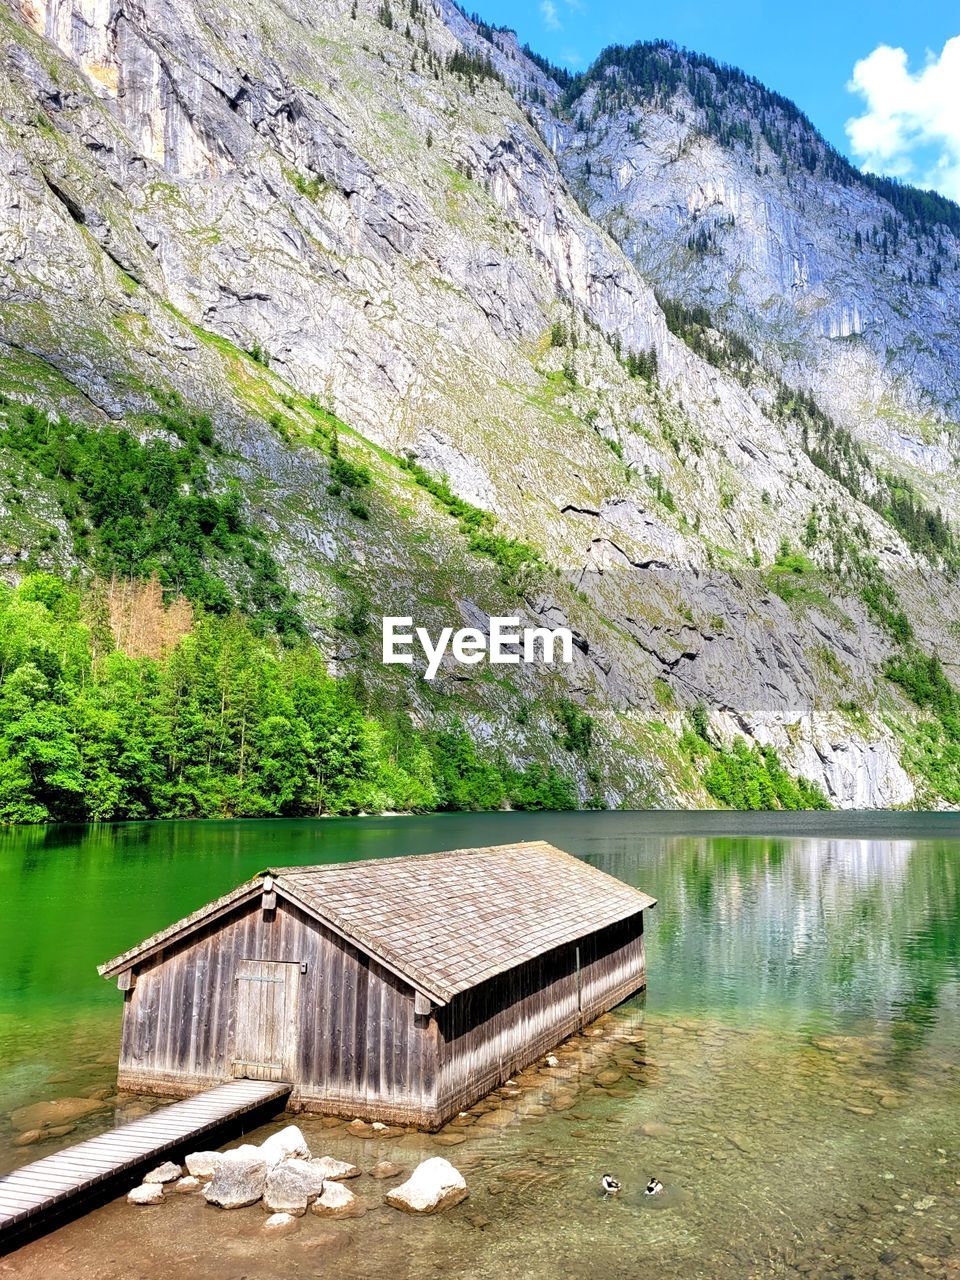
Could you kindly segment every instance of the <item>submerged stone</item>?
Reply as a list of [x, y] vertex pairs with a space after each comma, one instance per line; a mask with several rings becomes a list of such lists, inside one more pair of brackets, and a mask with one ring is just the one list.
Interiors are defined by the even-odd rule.
[[289, 1234], [298, 1229], [298, 1222], [296, 1217], [286, 1212], [279, 1212], [271, 1214], [264, 1222], [263, 1229], [265, 1234], [277, 1236]]
[[159, 1204], [164, 1198], [163, 1186], [158, 1183], [145, 1183], [132, 1189], [127, 1196], [127, 1203], [132, 1205], [145, 1206]]
[[11, 1113], [10, 1120], [13, 1127], [18, 1130], [25, 1131], [36, 1129], [43, 1130], [67, 1122], [74, 1121], [105, 1109], [104, 1100], [95, 1098], [69, 1097], [36, 1103], [17, 1109]]
[[203, 1195], [208, 1202], [225, 1209], [240, 1208], [257, 1202], [262, 1196], [265, 1188], [268, 1166], [266, 1160], [253, 1147], [252, 1154], [241, 1149], [225, 1153], [212, 1179], [203, 1189]]
[[41, 1132], [44, 1139], [54, 1138], [58, 1138], [69, 1135], [77, 1129], [77, 1125], [74, 1121], [48, 1127]]
[[147, 1173], [142, 1180], [146, 1185], [155, 1183], [162, 1184], [173, 1182], [180, 1178], [182, 1171], [180, 1165], [167, 1161]]
[[426, 1214], [438, 1213], [459, 1203], [468, 1195], [467, 1186], [462, 1174], [448, 1161], [441, 1157], [433, 1157], [420, 1164], [406, 1182], [388, 1192], [385, 1198], [387, 1203], [393, 1207], [409, 1213]]

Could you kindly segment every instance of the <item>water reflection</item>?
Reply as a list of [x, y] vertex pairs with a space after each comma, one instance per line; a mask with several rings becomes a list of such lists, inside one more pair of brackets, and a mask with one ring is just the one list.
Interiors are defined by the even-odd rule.
[[[648, 924], [648, 993], [618, 1009], [595, 1034], [563, 1047], [559, 1069], [532, 1069], [516, 1091], [504, 1090], [490, 1121], [476, 1114], [453, 1150], [475, 1189], [462, 1216], [437, 1223], [381, 1227], [370, 1213], [337, 1264], [345, 1277], [377, 1274], [432, 1275], [439, 1256], [472, 1277], [582, 1275], [585, 1258], [596, 1276], [742, 1277], [747, 1274], [836, 1274], [873, 1275], [879, 1254], [912, 1248], [923, 1233], [926, 1254], [940, 1257], [960, 1225], [953, 1209], [960, 1113], [954, 1102], [960, 1075], [960, 835], [939, 815], [889, 815], [890, 838], [879, 815], [800, 815], [492, 814], [342, 822], [167, 823], [0, 832], [0, 1167], [10, 1167], [48, 1149], [15, 1147], [11, 1111], [40, 1099], [96, 1095], [113, 1084], [120, 1011], [118, 992], [96, 976], [96, 964], [233, 886], [265, 865], [304, 864], [545, 837], [659, 898]], [[163, 1210], [159, 1246], [120, 1205], [109, 1221], [130, 1275], [149, 1272], [150, 1257], [197, 1249], [198, 1229], [187, 1203]], [[604, 1207], [585, 1191], [608, 1165], [637, 1187], [653, 1172], [690, 1195], [676, 1210], [654, 1214], [630, 1200]], [[129, 1116], [107, 1100], [61, 1142], [71, 1142]], [[92, 1219], [72, 1236], [91, 1269], [103, 1275], [100, 1236]], [[317, 1124], [318, 1139], [344, 1158], [360, 1160], [362, 1142]], [[240, 1263], [216, 1237], [202, 1269], [216, 1280]], [[381, 1156], [404, 1160], [432, 1153], [429, 1139], [410, 1134]], [[231, 1238], [251, 1278], [273, 1263]], [[291, 1275], [302, 1265], [297, 1236], [284, 1246]], [[30, 1276], [52, 1275], [50, 1255], [40, 1252]], [[467, 1215], [480, 1207], [490, 1224], [475, 1229]], [[236, 1218], [216, 1217], [216, 1229], [233, 1231]]]
[[[16, 1013], [29, 1019], [56, 1007], [70, 1020], [115, 1004], [112, 991], [96, 977], [96, 964], [229, 888], [264, 866], [381, 856], [514, 839], [548, 838], [657, 896], [660, 902], [649, 923], [651, 998], [659, 1010], [724, 1008], [740, 1018], [836, 1025], [848, 1020], [879, 1019], [927, 1029], [960, 966], [960, 839], [812, 837], [807, 814], [795, 818], [801, 832], [791, 835], [780, 814], [778, 835], [671, 835], [703, 814], [506, 815], [492, 814], [342, 822], [127, 823], [114, 826], [17, 829], [0, 831], [0, 871], [5, 889], [0, 902], [0, 1015]], [[919, 833], [938, 814], [914, 817]]]
[[704, 1010], [726, 1008], [741, 1017], [774, 1019], [792, 1025], [841, 1026], [872, 1020], [898, 1024], [904, 1045], [920, 1039], [934, 1023], [943, 988], [955, 986], [960, 968], [960, 892], [957, 842], [681, 838], [643, 842], [630, 853], [593, 858], [597, 864], [655, 892], [661, 901], [650, 929], [650, 972], [658, 1006]]

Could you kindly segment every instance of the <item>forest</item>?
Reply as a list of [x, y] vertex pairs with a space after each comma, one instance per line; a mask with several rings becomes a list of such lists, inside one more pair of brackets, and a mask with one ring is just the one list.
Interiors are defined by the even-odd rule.
[[578, 803], [573, 782], [557, 770], [534, 763], [518, 770], [502, 759], [482, 759], [470, 737], [457, 722], [438, 731], [416, 731], [404, 713], [374, 715], [353, 683], [329, 677], [321, 653], [307, 641], [291, 645], [261, 634], [239, 611], [219, 616], [178, 597], [166, 604], [159, 583], [96, 582], [89, 589], [77, 590], [51, 574], [30, 574], [18, 588], [0, 587], [0, 821], [29, 822], [225, 816], [312, 816], [398, 810], [570, 809]]
[[[210, 466], [219, 451], [207, 416], [190, 411], [176, 395], [155, 393], [156, 409], [124, 424], [95, 427], [0, 396], [4, 426], [2, 475], [11, 512], [34, 510], [38, 483], [59, 512], [34, 539], [19, 585], [0, 587], [0, 821], [20, 823], [199, 817], [313, 816], [403, 811], [577, 808], [581, 801], [573, 777], [535, 760], [518, 767], [500, 751], [481, 752], [461, 722], [446, 717], [429, 728], [416, 728], [407, 710], [374, 704], [358, 671], [350, 680], [331, 677], [260, 530], [246, 519], [236, 487], [215, 488]], [[738, 808], [817, 807], [827, 802], [818, 789], [788, 775], [775, 755], [727, 749], [700, 733], [690, 754], [707, 792], [722, 805]], [[454, 517], [472, 552], [494, 558], [507, 582], [540, 562], [533, 548], [498, 533], [489, 514], [472, 507], [410, 459], [399, 464]], [[589, 807], [603, 807], [590, 715], [567, 698], [550, 703], [556, 746], [588, 765]], [[335, 431], [327, 434], [332, 492], [369, 486], [369, 474], [340, 455]], [[333, 624], [355, 634], [369, 621], [359, 601], [356, 612]], [[42, 570], [40, 556], [74, 566], [67, 576]]]

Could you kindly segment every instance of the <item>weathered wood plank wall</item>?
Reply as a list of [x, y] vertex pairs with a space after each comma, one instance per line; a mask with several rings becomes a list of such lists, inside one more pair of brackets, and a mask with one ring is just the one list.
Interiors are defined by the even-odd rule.
[[235, 1044], [236, 973], [241, 960], [287, 961], [307, 966], [300, 978], [300, 1010], [293, 1104], [321, 1110], [392, 1111], [395, 1118], [427, 1122], [433, 1117], [436, 1080], [436, 1042], [427, 1021], [414, 1017], [414, 992], [386, 970], [282, 899], [274, 911], [264, 914], [258, 903], [246, 906], [226, 921], [220, 920], [184, 944], [147, 962], [125, 997], [119, 1080], [121, 1087], [174, 1094], [192, 1092], [231, 1077]]
[[119, 1079], [120, 1087], [182, 1096], [231, 1077], [236, 1049], [237, 975], [242, 961], [296, 963], [299, 1012], [292, 1048], [282, 1050], [291, 1067], [294, 1107], [435, 1127], [644, 984], [644, 945], [640, 915], [538, 957], [465, 992], [429, 1016], [415, 1013], [413, 988], [281, 897], [272, 911], [264, 912], [259, 901], [238, 907], [233, 914], [144, 962], [126, 996]]
[[580, 971], [582, 1022], [588, 1023], [636, 990], [645, 980], [645, 952], [642, 914], [584, 938], [580, 943]]
[[537, 958], [464, 993], [436, 1013], [441, 1041], [437, 1112], [447, 1117], [466, 1107], [645, 983], [642, 916], [638, 916]]

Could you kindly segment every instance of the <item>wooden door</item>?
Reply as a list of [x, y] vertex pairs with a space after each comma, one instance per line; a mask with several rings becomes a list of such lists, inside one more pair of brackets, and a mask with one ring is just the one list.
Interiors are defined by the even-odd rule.
[[252, 960], [240, 960], [238, 966], [234, 1004], [234, 1053], [232, 1072], [233, 1077], [263, 1080], [294, 1080], [299, 1012], [298, 998], [299, 994], [300, 964], [296, 963]]

